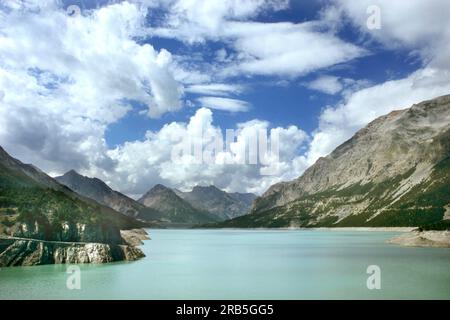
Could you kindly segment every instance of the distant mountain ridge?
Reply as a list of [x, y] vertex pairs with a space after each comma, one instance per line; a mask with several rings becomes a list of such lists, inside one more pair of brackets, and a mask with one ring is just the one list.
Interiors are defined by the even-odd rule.
[[59, 182], [81, 195], [94, 200], [126, 215], [146, 221], [150, 221], [157, 220], [160, 215], [160, 213], [146, 207], [138, 202], [119, 192], [112, 189], [103, 181], [97, 178], [91, 178], [81, 175], [73, 170], [68, 171], [65, 175], [54, 178]]
[[157, 184], [139, 199], [138, 202], [149, 208], [153, 209], [161, 213], [161, 218], [169, 223], [176, 223], [197, 224], [218, 221], [217, 217], [202, 209], [194, 208], [191, 204], [180, 197], [171, 189], [159, 184]]
[[395, 111], [376, 119], [360, 130], [349, 140], [339, 146], [328, 156], [321, 158], [302, 175], [294, 181], [281, 183], [272, 186], [260, 197], [255, 200], [251, 214], [218, 224], [222, 227], [291, 227], [344, 226], [415, 226], [432, 223], [436, 223], [449, 216], [450, 198], [450, 95], [417, 104], [408, 109]]
[[191, 192], [182, 192], [178, 190], [173, 190], [160, 184], [155, 186], [145, 194], [137, 201], [111, 188], [104, 182], [97, 178], [92, 178], [81, 175], [74, 170], [70, 170], [65, 175], [54, 178], [60, 183], [81, 195], [94, 200], [124, 214], [147, 222], [160, 223], [166, 226], [176, 224], [193, 224], [220, 221], [246, 214], [250, 211], [251, 205], [256, 196], [249, 193], [228, 193], [213, 186], [205, 187], [197, 186], [193, 188]]
[[196, 186], [189, 192], [184, 192], [177, 190], [174, 191], [182, 198], [190, 203], [194, 207], [210, 212], [222, 220], [225, 220], [241, 216], [249, 213], [253, 202], [256, 197], [256, 195], [249, 193], [228, 193], [212, 185], [210, 186]]

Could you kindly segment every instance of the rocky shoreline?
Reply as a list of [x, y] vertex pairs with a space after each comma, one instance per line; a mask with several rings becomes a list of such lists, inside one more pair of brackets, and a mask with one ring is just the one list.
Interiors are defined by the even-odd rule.
[[121, 237], [122, 237], [125, 242], [131, 246], [138, 246], [142, 245], [144, 240], [150, 240], [150, 238], [147, 232], [143, 229], [132, 229], [130, 230], [120, 230]]
[[[223, 227], [222, 230], [275, 230], [282, 231], [287, 230], [285, 231], [294, 230], [302, 230], [309, 231], [307, 230], [330, 231], [358, 231], [379, 232], [408, 232], [412, 231], [416, 229], [416, 227], [316, 227], [289, 227], [271, 228], [263, 227], [257, 228], [253, 228]], [[208, 229], [209, 225], [204, 227], [197, 227], [203, 229]], [[216, 227], [211, 229], [217, 229]]]
[[119, 261], [134, 261], [146, 256], [137, 246], [141, 245], [143, 240], [149, 239], [148, 234], [142, 229], [133, 229], [131, 230], [122, 230], [121, 233], [125, 244], [119, 244], [72, 242], [50, 241], [26, 238], [21, 238], [5, 236], [0, 237], [0, 267], [19, 266], [29, 266], [49, 264], [62, 264], [66, 263], [70, 264], [93, 263], [98, 264]]
[[333, 227], [335, 228], [329, 227], [323, 227], [321, 228], [313, 228], [311, 229], [317, 230], [348, 231], [369, 231], [388, 232], [410, 232], [416, 229], [415, 227]]
[[431, 247], [446, 248], [450, 248], [450, 231], [423, 231], [415, 230], [390, 239], [387, 242], [391, 244], [406, 246], [411, 247]]

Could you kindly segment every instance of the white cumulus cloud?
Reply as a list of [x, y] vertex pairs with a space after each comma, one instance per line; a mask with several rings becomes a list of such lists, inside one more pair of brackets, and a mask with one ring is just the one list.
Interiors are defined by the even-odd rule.
[[158, 117], [165, 112], [179, 110], [181, 106], [182, 87], [174, 78], [170, 69], [172, 61], [171, 53], [163, 49], [157, 52], [150, 44], [140, 44], [133, 39], [142, 32], [146, 14], [145, 8], [126, 2], [107, 6], [72, 17], [68, 16], [57, 0], [42, 2], [17, 2], [18, 8], [4, 8], [0, 22], [0, 84], [3, 94], [0, 100], [0, 143], [13, 153], [50, 171], [69, 165], [78, 168], [93, 165], [109, 168], [115, 163], [106, 155], [107, 147], [103, 137], [107, 126], [123, 117], [131, 109], [129, 101], [136, 101], [146, 106], [150, 117]]
[[[212, 159], [200, 161], [190, 154], [183, 154], [182, 161], [173, 158], [173, 149], [184, 149], [187, 141], [202, 141], [204, 146], [214, 143], [214, 138], [224, 133], [224, 128], [213, 125], [213, 114], [211, 110], [206, 108], [199, 108], [187, 123], [181, 122], [174, 122], [167, 124], [158, 131], [148, 131], [143, 141], [128, 142], [108, 152], [109, 156], [118, 164], [112, 172], [91, 172], [91, 174], [99, 176], [128, 194], [141, 194], [145, 192], [156, 183], [162, 183], [169, 186], [184, 189], [189, 189], [198, 184], [206, 185], [213, 184], [220, 188], [231, 191], [252, 192], [261, 193], [272, 184], [279, 181], [294, 178], [305, 169], [305, 162], [298, 154], [298, 149], [308, 140], [308, 135], [303, 131], [295, 126], [270, 128], [268, 121], [254, 120], [237, 124], [235, 128], [237, 133], [232, 142], [228, 151], [225, 147], [212, 154]], [[278, 135], [280, 139], [279, 158], [268, 158], [268, 162], [252, 164], [248, 161], [243, 163], [235, 154], [257, 130], [267, 130], [269, 136]], [[231, 162], [223, 162], [224, 158], [231, 159]]]

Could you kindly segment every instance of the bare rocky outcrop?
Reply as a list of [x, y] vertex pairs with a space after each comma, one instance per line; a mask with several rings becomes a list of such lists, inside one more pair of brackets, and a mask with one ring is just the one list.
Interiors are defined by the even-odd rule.
[[450, 248], [450, 231], [422, 231], [416, 230], [411, 232], [406, 233], [388, 240], [388, 243], [393, 244], [405, 246], [418, 247], [445, 247]]
[[100, 243], [91, 243], [43, 241], [32, 239], [8, 238], [0, 238], [0, 267], [15, 266], [28, 266], [48, 264], [57, 264], [68, 263], [72, 264], [87, 263], [104, 263], [118, 261], [131, 261], [136, 260], [145, 256], [140, 249], [130, 245], [119, 245]]
[[444, 220], [450, 220], [450, 204], [449, 204], [444, 207], [445, 211], [444, 216]]
[[68, 221], [64, 221], [58, 224], [51, 224], [47, 221], [41, 221], [31, 220], [24, 222], [18, 223], [7, 229], [7, 234], [20, 238], [27, 238], [39, 240], [46, 240], [68, 242], [89, 242], [115, 244], [123, 244], [123, 240], [120, 233], [120, 230], [116, 228], [106, 227], [96, 224], [77, 223]]
[[142, 229], [132, 229], [130, 230], [121, 230], [120, 232], [123, 239], [126, 243], [132, 246], [137, 246], [142, 245], [144, 240], [149, 240], [150, 238], [146, 231]]
[[[83, 233], [88, 233], [90, 229], [83, 225], [78, 225], [76, 231], [81, 234], [69, 237], [60, 237], [60, 240], [45, 240], [45, 232], [39, 232], [40, 228], [38, 223], [35, 223], [32, 230], [25, 225], [19, 225], [20, 232], [12, 233], [14, 235], [0, 234], [0, 267], [13, 266], [29, 266], [36, 265], [69, 263], [73, 264], [80, 263], [104, 263], [118, 261], [133, 261], [145, 256], [141, 249], [136, 247], [143, 244], [143, 240], [149, 239], [147, 232], [142, 229], [120, 230], [117, 240], [101, 243], [97, 242], [75, 241], [67, 241], [66, 239], [89, 239], [94, 236], [83, 236]], [[34, 236], [30, 238], [26, 236]]]
[[72, 264], [85, 263], [105, 263], [117, 261], [133, 261], [145, 257], [144, 253], [137, 247], [143, 244], [143, 240], [150, 239], [147, 233], [144, 229], [132, 229], [130, 230], [120, 230], [120, 242], [114, 243], [80, 242], [54, 241], [31, 238], [24, 238], [16, 236], [0, 235], [0, 267], [15, 266], [27, 266], [49, 264], [61, 264], [68, 263]]

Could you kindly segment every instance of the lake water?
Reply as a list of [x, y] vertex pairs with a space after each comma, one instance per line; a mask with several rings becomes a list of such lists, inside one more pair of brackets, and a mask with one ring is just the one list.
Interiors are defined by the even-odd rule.
[[[0, 299], [391, 299], [395, 298], [430, 299], [450, 299], [450, 249], [426, 248], [408, 248], [385, 244], [385, 240], [397, 234], [392, 232], [303, 230], [149, 230], [152, 240], [146, 241], [143, 249], [147, 257], [139, 261], [98, 265], [81, 265], [81, 290], [69, 290], [66, 286], [67, 276], [66, 265], [2, 268], [0, 272]], [[381, 270], [381, 290], [368, 290], [366, 283], [369, 276], [366, 272], [368, 265], [378, 265]]]

